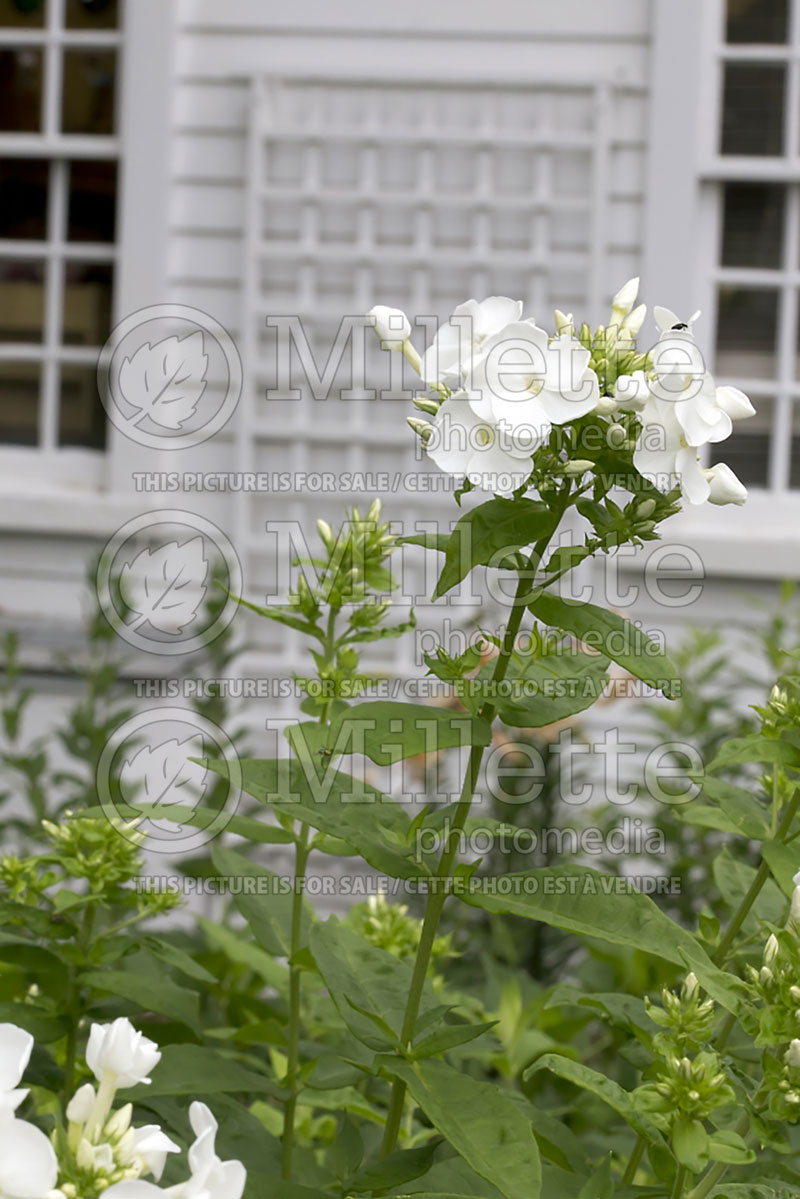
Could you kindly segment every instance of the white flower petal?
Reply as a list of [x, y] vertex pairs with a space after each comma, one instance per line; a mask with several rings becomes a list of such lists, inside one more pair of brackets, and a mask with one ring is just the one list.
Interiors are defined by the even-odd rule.
[[679, 475], [682, 494], [691, 504], [695, 505], [705, 502], [710, 496], [710, 485], [702, 468], [694, 448], [688, 448], [679, 450], [675, 460], [676, 468]]
[[147, 1125], [134, 1130], [133, 1147], [134, 1152], [145, 1164], [147, 1168], [158, 1181], [162, 1175], [166, 1162], [167, 1154], [180, 1151], [180, 1147], [167, 1136], [158, 1125]]
[[104, 1199], [158, 1199], [169, 1193], [151, 1183], [143, 1180], [128, 1180], [113, 1184], [103, 1192]]
[[122, 1017], [107, 1025], [92, 1024], [85, 1060], [99, 1082], [106, 1073], [115, 1076], [117, 1087], [122, 1088], [149, 1082], [149, 1074], [160, 1061], [161, 1053], [156, 1044], [134, 1028], [128, 1018]]
[[40, 1199], [57, 1185], [58, 1165], [55, 1153], [47, 1136], [32, 1124], [13, 1118], [0, 1119], [0, 1194], [5, 1199]]
[[11, 1023], [1, 1023], [0, 1028], [0, 1092], [11, 1091], [18, 1086], [27, 1067], [33, 1047], [34, 1040], [30, 1033]]
[[391, 350], [400, 350], [403, 344], [411, 335], [411, 326], [407, 316], [402, 310], [379, 305], [372, 308], [367, 314], [368, 319], [374, 323], [374, 327], [384, 349]]
[[491, 296], [479, 303], [476, 319], [476, 340], [482, 340], [500, 330], [507, 325], [520, 320], [524, 303], [501, 296]]
[[91, 1114], [96, 1098], [95, 1088], [87, 1082], [75, 1092], [67, 1107], [66, 1112], [68, 1121], [81, 1124], [85, 1123]]

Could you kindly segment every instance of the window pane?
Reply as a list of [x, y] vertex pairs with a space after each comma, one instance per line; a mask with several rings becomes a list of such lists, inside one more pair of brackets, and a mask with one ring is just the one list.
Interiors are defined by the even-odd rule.
[[43, 338], [45, 282], [45, 271], [43, 262], [0, 259], [0, 342], [41, 342]]
[[70, 163], [70, 183], [67, 238], [71, 241], [96, 242], [114, 242], [117, 170], [115, 162], [79, 161]]
[[44, 239], [46, 235], [46, 220], [49, 165], [46, 161], [31, 159], [0, 159], [0, 239]]
[[734, 287], [720, 287], [719, 292], [716, 350], [716, 371], [719, 375], [735, 378], [774, 378], [776, 373], [776, 350], [778, 307], [778, 292], [770, 289], [749, 289]]
[[62, 130], [66, 133], [108, 135], [114, 132], [114, 82], [116, 55], [114, 51], [85, 49], [64, 51], [64, 78], [62, 98]]
[[726, 266], [779, 268], [782, 263], [785, 188], [779, 184], [726, 183], [724, 187], [724, 218], [721, 262]]
[[42, 50], [26, 47], [17, 49], [0, 49], [0, 132], [38, 132], [40, 127], [42, 100]]
[[60, 393], [58, 446], [80, 446], [98, 449], [105, 449], [106, 435], [106, 416], [98, 395], [96, 369], [91, 366], [80, 366], [62, 363]]
[[67, 0], [65, 16], [66, 27], [72, 29], [103, 28], [116, 28], [118, 24], [119, 12], [118, 0]]
[[100, 347], [106, 340], [111, 330], [112, 268], [111, 264], [86, 264], [67, 262], [66, 267], [62, 344], [69, 345]]
[[34, 446], [38, 444], [38, 425], [40, 390], [40, 365], [35, 363], [0, 362], [0, 443], [17, 445]]
[[793, 410], [791, 445], [790, 480], [789, 484], [792, 489], [800, 489], [800, 403], [795, 402]]
[[726, 38], [729, 43], [785, 43], [787, 39], [788, 19], [788, 0], [728, 0], [727, 9], [727, 27]]
[[0, 0], [0, 27], [39, 27], [43, 26], [44, 0]]
[[740, 425], [735, 425], [733, 434], [724, 442], [711, 446], [711, 463], [725, 461], [746, 486], [767, 487], [769, 477], [769, 459], [774, 406], [773, 399], [754, 397], [753, 402], [757, 414]]
[[775, 156], [783, 153], [784, 101], [785, 69], [784, 65], [726, 63], [725, 70], [724, 102], [721, 148], [723, 154], [740, 155]]

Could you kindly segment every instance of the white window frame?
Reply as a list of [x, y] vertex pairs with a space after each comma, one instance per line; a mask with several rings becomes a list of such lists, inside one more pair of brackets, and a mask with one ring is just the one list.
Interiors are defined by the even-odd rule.
[[[78, 348], [65, 350], [56, 346], [61, 320], [61, 274], [65, 257], [114, 261], [112, 326], [138, 308], [165, 301], [167, 278], [169, 144], [176, 7], [164, 0], [122, 0], [120, 30], [53, 31], [4, 28], [0, 40], [7, 46], [45, 42], [47, 59], [52, 45], [117, 46], [119, 55], [116, 98], [117, 132], [113, 137], [64, 135], [58, 132], [61, 83], [57, 66], [45, 68], [45, 118], [43, 134], [0, 134], [0, 153], [10, 156], [50, 157], [50, 197], [46, 243], [18, 242], [10, 252], [25, 258], [36, 256], [46, 261], [45, 334], [41, 345], [0, 346], [0, 356], [6, 359], [34, 358], [43, 361], [42, 408], [45, 435], [52, 444], [58, 401], [55, 359], [95, 363], [96, 353]], [[137, 508], [131, 477], [142, 451], [109, 423], [106, 450], [1, 446], [0, 451], [0, 529], [60, 530], [92, 534], [110, 531]], [[52, 244], [50, 234], [63, 230], [66, 162], [69, 157], [118, 160], [117, 233], [114, 245]], [[47, 0], [58, 25], [65, 0]], [[12, 242], [5, 242], [1, 252], [6, 255]]]
[[[795, 184], [787, 193], [789, 251], [798, 254], [800, 171], [800, 4], [793, 0], [793, 21], [786, 47], [732, 47], [725, 44], [725, 0], [653, 0], [651, 107], [643, 284], [649, 303], [660, 303], [685, 316], [702, 309], [696, 332], [712, 371], [717, 285], [728, 278], [786, 288], [779, 328], [781, 351], [776, 378], [767, 389], [777, 396], [772, 439], [788, 437], [792, 400], [800, 404], [800, 380], [791, 379], [787, 348], [796, 340], [799, 272], [730, 270], [719, 265], [718, 255], [721, 233], [722, 182], [729, 180], [776, 180]], [[796, 573], [800, 557], [800, 490], [789, 491], [786, 476], [787, 452], [771, 456], [769, 489], [751, 489], [747, 504], [740, 509], [687, 506], [668, 526], [668, 534], [697, 548], [709, 573], [777, 579]], [[786, 59], [790, 64], [787, 78], [785, 147], [796, 149], [793, 158], [750, 158], [721, 155], [718, 150], [722, 102], [724, 59]], [[751, 388], [755, 406], [764, 383]], [[717, 382], [737, 382], [747, 392], [747, 381], [718, 378]]]

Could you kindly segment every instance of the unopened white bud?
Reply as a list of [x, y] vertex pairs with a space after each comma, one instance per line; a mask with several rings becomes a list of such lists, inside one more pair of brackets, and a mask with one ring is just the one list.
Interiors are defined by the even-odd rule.
[[132, 1104], [128, 1103], [111, 1116], [107, 1122], [105, 1128], [106, 1134], [111, 1138], [122, 1136], [127, 1131], [130, 1126], [133, 1110]]
[[769, 967], [763, 966], [759, 972], [759, 982], [764, 988], [771, 986], [774, 981], [774, 976], [772, 971]]
[[407, 316], [402, 310], [376, 305], [367, 314], [367, 318], [373, 326], [381, 342], [382, 348], [386, 350], [402, 350], [403, 343], [407, 341], [411, 334], [411, 326]]
[[608, 445], [615, 447], [619, 447], [624, 444], [627, 438], [625, 427], [618, 423], [615, 423], [609, 426], [606, 436]]
[[793, 1039], [790, 1044], [784, 1056], [784, 1061], [787, 1066], [791, 1068], [800, 1068], [800, 1039]]
[[698, 980], [694, 972], [690, 972], [686, 977], [682, 989], [681, 998], [686, 1003], [691, 1002], [697, 992], [699, 985]]
[[640, 304], [629, 313], [624, 319], [622, 323], [622, 332], [632, 338], [637, 336], [645, 319], [647, 308], [645, 304]]
[[565, 475], [574, 476], [580, 475], [593, 468], [594, 464], [591, 460], [576, 459], [570, 461], [565, 464], [563, 470]]
[[763, 960], [764, 965], [771, 966], [778, 956], [780, 947], [776, 936], [771, 934], [766, 943], [764, 951]]
[[554, 315], [556, 333], [560, 336], [564, 334], [570, 335], [574, 334], [574, 319], [572, 313], [566, 314], [555, 308]]
[[90, 1117], [96, 1098], [95, 1088], [87, 1082], [75, 1092], [66, 1109], [67, 1118], [70, 1123], [84, 1124]]
[[595, 410], [599, 415], [611, 415], [617, 411], [618, 407], [618, 402], [614, 397], [605, 395], [600, 397], [596, 405]]
[[639, 277], [635, 277], [628, 280], [613, 297], [612, 304], [612, 316], [616, 319], [616, 323], [621, 322], [632, 310], [638, 294], [639, 286]]
[[317, 530], [326, 548], [331, 548], [335, 541], [331, 527], [324, 519], [317, 520]]

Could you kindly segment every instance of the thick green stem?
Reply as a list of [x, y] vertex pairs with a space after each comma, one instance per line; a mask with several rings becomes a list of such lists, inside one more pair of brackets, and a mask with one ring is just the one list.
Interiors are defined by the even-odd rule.
[[681, 1199], [684, 1193], [689, 1174], [685, 1166], [679, 1165], [676, 1175], [675, 1180], [671, 1194], [671, 1199]]
[[301, 969], [293, 960], [302, 947], [302, 925], [305, 871], [310, 851], [309, 838], [309, 826], [302, 822], [296, 846], [291, 932], [291, 952], [289, 986], [289, 1009], [286, 1087], [289, 1093], [284, 1108], [282, 1147], [282, 1175], [287, 1181], [291, 1176], [294, 1140], [294, 1128], [298, 1094], [299, 1047], [301, 1016]]
[[[436, 873], [429, 886], [423, 925], [402, 1025], [401, 1040], [405, 1047], [412, 1041], [432, 951], [457, 852], [459, 836], [464, 827], [470, 810], [478, 780], [485, 747], [472, 746], [457, 808], [450, 826]], [[528, 565], [521, 571], [511, 613], [492, 677], [492, 685], [504, 681], [526, 607], [525, 602], [529, 594], [531, 579], [550, 538], [536, 545]], [[381, 1151], [382, 1155], [388, 1155], [395, 1147], [401, 1123], [406, 1091], [406, 1083], [397, 1077], [393, 1083]], [[495, 706], [487, 702], [481, 709], [481, 715], [490, 725], [495, 715]]]
[[644, 1154], [647, 1143], [645, 1138], [640, 1135], [637, 1139], [634, 1148], [629, 1159], [624, 1173], [622, 1176], [622, 1182], [627, 1184], [633, 1183], [640, 1163]]
[[[290, 942], [289, 1006], [286, 1085], [288, 1095], [284, 1109], [282, 1144], [282, 1177], [287, 1180], [291, 1179], [297, 1101], [298, 1097], [299, 1048], [301, 1025], [301, 969], [294, 960], [302, 947], [302, 927], [306, 869], [310, 852], [310, 826], [301, 821], [296, 843]], [[329, 611], [324, 649], [326, 666], [333, 662], [335, 650], [335, 627], [339, 609], [332, 604]], [[331, 704], [328, 699], [320, 717], [320, 723], [326, 724]]]

